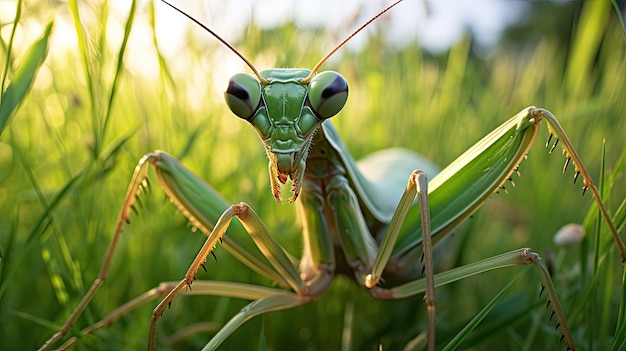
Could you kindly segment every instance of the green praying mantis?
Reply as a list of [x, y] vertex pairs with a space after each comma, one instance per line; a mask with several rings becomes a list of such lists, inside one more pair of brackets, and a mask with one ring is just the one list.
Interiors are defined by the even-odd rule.
[[[351, 156], [329, 119], [339, 113], [348, 98], [348, 84], [340, 74], [332, 71], [318, 72], [326, 60], [362, 29], [396, 5], [398, 1], [376, 15], [337, 46], [311, 69], [270, 69], [259, 71], [233, 47], [208, 28], [188, 16], [237, 54], [251, 68], [252, 74], [241, 73], [232, 77], [225, 92], [226, 103], [235, 115], [251, 124], [261, 138], [269, 159], [269, 176], [273, 197], [282, 202], [281, 186], [290, 184], [290, 202], [294, 203], [302, 222], [303, 254], [298, 259], [281, 247], [251, 207], [244, 203], [232, 204], [167, 153], [159, 151], [145, 155], [136, 167], [100, 274], [61, 330], [52, 336], [40, 349], [50, 348], [66, 335], [105, 279], [122, 228], [128, 219], [138, 195], [146, 185], [150, 165], [154, 166], [159, 182], [170, 199], [195, 227], [208, 237], [181, 282], [162, 283], [156, 290], [163, 298], [152, 314], [147, 349], [155, 349], [157, 321], [178, 294], [218, 295], [254, 300], [230, 320], [203, 348], [212, 351], [249, 319], [268, 312], [291, 308], [314, 301], [326, 291], [337, 271], [351, 271], [356, 282], [378, 299], [397, 299], [424, 293], [428, 314], [428, 347], [435, 348], [436, 287], [485, 271], [518, 264], [536, 264], [542, 284], [567, 348], [576, 348], [566, 318], [547, 270], [537, 254], [525, 248], [440, 273], [434, 274], [432, 249], [467, 219], [510, 178], [534, 142], [542, 119], [547, 122], [551, 137], [562, 143], [566, 156], [566, 169], [570, 162], [574, 164], [576, 177], [582, 176], [583, 191], [590, 191], [613, 235], [622, 257], [626, 261], [626, 250], [591, 178], [563, 129], [553, 115], [545, 109], [528, 107], [498, 127], [440, 172], [429, 162], [413, 152], [396, 149], [385, 150], [357, 163]], [[197, 272], [220, 241], [228, 251], [253, 270], [277, 284], [279, 289], [232, 282], [195, 281]], [[111, 313], [100, 322], [83, 330], [84, 335], [105, 326], [148, 299], [144, 294]], [[249, 235], [259, 250], [246, 250], [239, 239]], [[59, 349], [67, 349], [79, 340], [73, 336]]]

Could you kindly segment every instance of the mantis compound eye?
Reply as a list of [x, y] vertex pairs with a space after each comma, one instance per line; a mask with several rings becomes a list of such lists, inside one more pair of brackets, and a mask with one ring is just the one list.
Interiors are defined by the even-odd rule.
[[224, 93], [226, 103], [234, 114], [243, 119], [248, 120], [252, 117], [260, 103], [261, 97], [261, 87], [259, 81], [252, 75], [245, 73], [238, 73], [229, 80], [229, 84]]
[[339, 73], [332, 71], [325, 71], [314, 76], [311, 80], [308, 98], [311, 106], [318, 116], [324, 119], [330, 118], [338, 113], [346, 103], [348, 95], [348, 86], [346, 81]]

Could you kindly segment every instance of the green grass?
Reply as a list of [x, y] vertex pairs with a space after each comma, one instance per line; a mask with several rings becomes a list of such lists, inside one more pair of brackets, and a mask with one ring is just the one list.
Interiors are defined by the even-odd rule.
[[[158, 148], [172, 153], [232, 202], [249, 202], [290, 252], [300, 252], [299, 230], [292, 205], [277, 205], [269, 192], [266, 158], [254, 130], [228, 112], [213, 77], [222, 75], [218, 61], [238, 59], [213, 40], [196, 40], [209, 35], [195, 28], [184, 49], [168, 58], [155, 48], [140, 53], [125, 45], [125, 36], [134, 35], [139, 23], [151, 20], [152, 3], [126, 18], [112, 18], [106, 2], [85, 5], [73, 0], [69, 4], [25, 3], [17, 26], [41, 22], [40, 34], [58, 13], [76, 32], [79, 44], [69, 50], [52, 44], [30, 92], [18, 95], [0, 129], [0, 338], [3, 350], [35, 349], [63, 324], [96, 276], [108, 247], [131, 173], [142, 155]], [[401, 146], [418, 151], [444, 166], [512, 115], [530, 104], [547, 108], [558, 117], [596, 181], [604, 174], [603, 192], [622, 232], [626, 211], [617, 211], [626, 196], [623, 174], [626, 154], [626, 43], [624, 29], [609, 3], [590, 1], [581, 6], [580, 20], [573, 23], [568, 46], [549, 33], [522, 38], [518, 44], [500, 48], [488, 60], [473, 56], [469, 37], [438, 58], [425, 53], [415, 43], [399, 50], [384, 40], [384, 25], [360, 51], [342, 50], [323, 68], [341, 71], [350, 84], [350, 98], [344, 111], [334, 120], [346, 144], [357, 158], [384, 147]], [[579, 349], [623, 349], [625, 341], [623, 266], [605, 227], [590, 218], [584, 243], [570, 250], [554, 247], [551, 236], [564, 224], [584, 221], [593, 203], [590, 195], [580, 198], [580, 185], [571, 185], [572, 170], [560, 175], [563, 159], [557, 152], [549, 157], [541, 144], [548, 133], [543, 131], [509, 192], [496, 195], [455, 235], [458, 248], [447, 257], [453, 265], [463, 264], [522, 247], [531, 247], [549, 261], [554, 256], [554, 280]], [[262, 339], [270, 350], [300, 349], [305, 350], [339, 349], [346, 310], [353, 307], [353, 350], [399, 349], [426, 328], [422, 295], [400, 301], [377, 301], [344, 276], [338, 278], [327, 294], [309, 305], [252, 319], [224, 343], [224, 350], [260, 349]], [[76, 331], [95, 322], [115, 308], [163, 281], [180, 280], [205, 238], [193, 232], [154, 182], [141, 210], [124, 229], [108, 279], [77, 322]], [[467, 349], [564, 349], [540, 297], [536, 271], [529, 269], [517, 281], [460, 347]], [[338, 40], [324, 29], [300, 30], [292, 23], [263, 32], [252, 24], [236, 47], [257, 65], [312, 67]], [[510, 268], [473, 277], [438, 290], [438, 348], [442, 347], [523, 269]], [[158, 323], [159, 340], [195, 323], [213, 321], [222, 325], [247, 302], [217, 297], [186, 297], [178, 298]], [[147, 304], [105, 329], [83, 339], [75, 350], [145, 349], [151, 304]], [[27, 88], [41, 56], [26, 54], [41, 35], [10, 45], [13, 23], [2, 23], [0, 66], [3, 70], [3, 111], [9, 84]], [[197, 278], [269, 284], [218, 247], [218, 263], [210, 261]], [[171, 349], [200, 349], [211, 334], [194, 334]], [[147, 79], [132, 69], [132, 59], [155, 63], [154, 80]], [[17, 74], [27, 64], [29, 74]], [[51, 35], [61, 27], [57, 21]]]

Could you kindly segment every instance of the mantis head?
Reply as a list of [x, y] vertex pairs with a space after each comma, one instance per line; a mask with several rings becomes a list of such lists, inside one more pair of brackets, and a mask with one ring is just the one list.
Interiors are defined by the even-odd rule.
[[315, 133], [323, 121], [337, 114], [344, 107], [348, 94], [348, 87], [344, 78], [338, 73], [331, 71], [317, 73], [322, 64], [354, 36], [383, 14], [402, 1], [397, 1], [373, 17], [346, 38], [320, 60], [311, 70], [303, 69], [268, 69], [259, 72], [247, 59], [230, 44], [210, 29], [191, 16], [166, 1], [162, 1], [200, 26], [225, 45], [245, 62], [254, 74], [239, 73], [232, 77], [225, 92], [225, 98], [228, 106], [235, 115], [249, 122], [255, 129], [261, 138], [269, 158], [269, 166], [270, 180], [274, 197], [281, 204], [280, 185], [292, 180], [292, 195], [290, 202], [295, 201], [301, 191], [303, 178], [306, 167], [306, 159]]
[[311, 74], [311, 70], [301, 69], [269, 69], [259, 72], [260, 79], [245, 73], [239, 73], [232, 77], [225, 92], [225, 98], [228, 106], [234, 114], [250, 123], [258, 133], [265, 147], [269, 160], [269, 174], [274, 197], [280, 203], [280, 185], [286, 183], [288, 179], [292, 180], [292, 197], [290, 202], [294, 202], [301, 190], [308, 152], [316, 131], [323, 121], [337, 114], [345, 105], [348, 95], [347, 81], [338, 73], [331, 71], [322, 72], [307, 79]]

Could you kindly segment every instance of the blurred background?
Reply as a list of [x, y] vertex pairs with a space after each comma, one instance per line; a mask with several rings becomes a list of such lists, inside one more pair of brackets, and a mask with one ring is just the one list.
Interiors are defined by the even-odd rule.
[[[65, 322], [100, 270], [133, 169], [141, 156], [158, 148], [170, 152], [232, 202], [246, 201], [256, 210], [279, 241], [296, 256], [302, 248], [293, 205], [277, 205], [270, 193], [266, 156], [255, 132], [226, 109], [222, 93], [231, 74], [250, 71], [235, 55], [199, 27], [159, 1], [4, 1], [0, 1], [2, 96], [0, 111], [0, 338], [3, 351], [36, 349]], [[400, 146], [412, 149], [445, 166], [504, 121], [529, 105], [546, 107], [556, 115], [604, 193], [619, 229], [623, 231], [625, 190], [623, 174], [626, 155], [626, 30], [624, 26], [624, 1], [432, 1], [406, 0], [350, 41], [321, 68], [340, 71], [350, 84], [350, 97], [344, 111], [332, 120], [356, 159], [381, 148]], [[572, 185], [573, 169], [561, 175], [564, 160], [558, 149], [550, 156], [544, 148], [545, 127], [514, 180], [517, 185], [495, 195], [456, 233], [456, 244], [446, 256], [451, 265], [461, 265], [522, 247], [531, 247], [548, 261], [576, 341], [582, 349], [617, 349], [625, 343], [623, 268], [611, 237], [596, 221], [590, 194], [580, 197], [580, 184]], [[426, 329], [422, 295], [399, 301], [377, 301], [342, 275], [325, 295], [310, 305], [254, 318], [224, 342], [223, 349], [314, 350], [328, 349], [399, 350]], [[389, 3], [384, 1], [326, 1], [318, 2], [254, 1], [230, 2], [202, 0], [176, 4], [229, 41], [257, 67], [312, 67], [324, 54]], [[77, 322], [74, 332], [94, 323], [115, 308], [164, 281], [180, 280], [204, 241], [168, 201], [155, 180], [141, 210], [124, 229], [107, 281]], [[544, 304], [536, 272], [530, 268], [462, 345], [461, 349], [563, 349]], [[200, 349], [247, 301], [217, 297], [184, 297], [177, 299], [158, 324], [159, 349]], [[509, 268], [466, 279], [438, 290], [438, 348], [442, 347], [522, 269]], [[145, 349], [150, 314], [157, 302], [151, 302], [78, 343], [75, 350]], [[229, 280], [272, 286], [218, 246], [216, 263], [210, 260], [197, 279]], [[582, 223], [588, 231], [581, 244], [569, 249], [555, 247], [551, 237], [563, 224]], [[201, 322], [202, 331], [175, 342], [169, 337]]]

